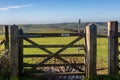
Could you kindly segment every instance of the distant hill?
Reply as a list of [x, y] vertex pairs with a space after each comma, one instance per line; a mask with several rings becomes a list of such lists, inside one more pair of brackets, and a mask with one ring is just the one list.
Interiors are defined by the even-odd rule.
[[[27, 33], [31, 32], [35, 33], [33, 32], [39, 32], [37, 33], [42, 32], [58, 32], [56, 31], [61, 32], [59, 31], [63, 32], [76, 31], [78, 30], [78, 23], [60, 23], [56, 24], [31, 24], [19, 25], [17, 25], [25, 31], [23, 32], [29, 32]], [[107, 23], [105, 22], [85, 22], [87, 23], [82, 23], [80, 24], [80, 28], [81, 30], [85, 28], [85, 26], [89, 24], [89, 23], [93, 23], [97, 25], [98, 32], [97, 30], [98, 34], [106, 35], [107, 33]], [[2, 29], [2, 25], [0, 25], [0, 29], [1, 31]], [[1, 33], [3, 32], [0, 31], [0, 32]]]

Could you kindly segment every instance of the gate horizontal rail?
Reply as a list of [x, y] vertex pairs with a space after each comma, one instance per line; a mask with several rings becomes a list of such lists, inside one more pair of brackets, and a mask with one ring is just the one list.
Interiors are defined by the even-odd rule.
[[24, 76], [37, 77], [46, 77], [59, 76], [66, 76], [69, 75], [67, 76], [72, 75], [70, 76], [75, 75], [85, 75], [87, 73], [83, 72], [71, 72], [73, 73], [69, 72], [66, 72], [62, 73], [29, 73], [31, 74], [27, 73], [29, 74], [24, 74]]
[[[68, 45], [39, 45], [39, 47], [50, 48], [59, 48], [67, 46]], [[37, 48], [37, 46], [31, 45], [23, 45], [24, 48]], [[84, 49], [84, 45], [73, 45], [69, 46], [74, 48], [75, 47], [81, 47], [79, 48]]]
[[46, 37], [66, 37], [77, 36], [86, 35], [83, 33], [22, 33], [24, 34], [18, 36], [22, 37], [29, 38], [36, 38], [39, 37], [37, 38], [43, 37], [41, 38]]
[[[36, 66], [40, 67], [44, 67], [57, 66], [72, 66], [70, 65], [77, 66], [84, 66], [86, 64], [84, 63], [71, 63], [67, 64], [39, 64]], [[33, 67], [37, 65], [35, 64], [30, 64], [24, 63], [24, 65], [23, 63], [24, 67]]]
[[[26, 54], [22, 56], [26, 58], [35, 57], [48, 57], [50, 55], [46, 54]], [[82, 53], [80, 54], [60, 54], [57, 56], [66, 57], [84, 57], [86, 55]]]

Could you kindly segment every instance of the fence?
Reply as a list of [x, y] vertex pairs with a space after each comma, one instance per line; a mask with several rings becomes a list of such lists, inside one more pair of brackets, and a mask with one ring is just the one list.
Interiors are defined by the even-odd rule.
[[[10, 48], [9, 46], [10, 54], [10, 77], [13, 79], [19, 77], [21, 77], [26, 74], [23, 69], [25, 68], [23, 67], [33, 67], [29, 70], [36, 69], [37, 67], [52, 66], [69, 66], [79, 71], [80, 72], [74, 73], [75, 72], [69, 73], [52, 73], [54, 74], [48, 73], [47, 74], [41, 73], [31, 73], [26, 76], [52, 76], [75, 75], [84, 75], [89, 78], [96, 75], [96, 43], [97, 31], [97, 27], [93, 24], [89, 24], [86, 28], [85, 32], [83, 31], [79, 33], [51, 33], [47, 34], [41, 33], [24, 33], [23, 30], [18, 28], [18, 26], [14, 25], [10, 27]], [[42, 45], [38, 44], [30, 39], [28, 38], [33, 38], [50, 37], [70, 37], [72, 36], [76, 36], [77, 38], [69, 43], [70, 44], [64, 45]], [[85, 54], [59, 54], [68, 48], [70, 47], [79, 47], [84, 49], [85, 50]], [[31, 47], [38, 48], [44, 51], [49, 54], [42, 54], [36, 55], [32, 54], [28, 55], [25, 55], [23, 50], [25, 47], [27, 48]], [[37, 64], [25, 64], [23, 59], [26, 57], [48, 57], [44, 59], [39, 63]], [[62, 58], [64, 56], [68, 57], [73, 56], [80, 57], [84, 57], [85, 61], [86, 62], [78, 63], [71, 63], [68, 61]], [[43, 64], [46, 62], [52, 58], [54, 58], [53, 57], [58, 59], [64, 63], [62, 64]], [[85, 44], [83, 45], [73, 45], [82, 38], [85, 38]], [[46, 48], [52, 47], [56, 48], [57, 47], [61, 47], [61, 49], [54, 53]], [[25, 45], [23, 44], [23, 40], [25, 40], [30, 43], [33, 45]], [[79, 67], [84, 65], [84, 70], [80, 69]]]

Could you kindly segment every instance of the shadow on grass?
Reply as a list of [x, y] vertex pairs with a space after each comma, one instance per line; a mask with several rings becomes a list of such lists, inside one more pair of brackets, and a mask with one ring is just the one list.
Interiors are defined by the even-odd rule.
[[90, 78], [91, 79], [83, 79], [86, 80], [120, 80], [120, 75], [113, 76], [107, 75], [98, 75], [98, 76]]

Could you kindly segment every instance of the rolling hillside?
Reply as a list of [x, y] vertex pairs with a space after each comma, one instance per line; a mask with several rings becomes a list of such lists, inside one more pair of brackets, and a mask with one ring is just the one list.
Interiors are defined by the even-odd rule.
[[[24, 32], [34, 32], [32, 33], [36, 32], [40, 33], [49, 32], [47, 33], [51, 32], [49, 33], [54, 32], [67, 32], [65, 33], [72, 31], [76, 31], [77, 33], [78, 29], [78, 23], [60, 23], [56, 24], [32, 24], [18, 25], [20, 27], [24, 29]], [[89, 23], [93, 23], [97, 25], [99, 27], [97, 29], [99, 30], [97, 31], [99, 35], [100, 34], [105, 35], [107, 34], [107, 23], [105, 22], [89, 22]], [[81, 23], [80, 28], [81, 30], [85, 28], [85, 27], [88, 23]], [[2, 30], [2, 25], [0, 25], [0, 30]], [[1, 34], [3, 32], [1, 31], [0, 31]]]

